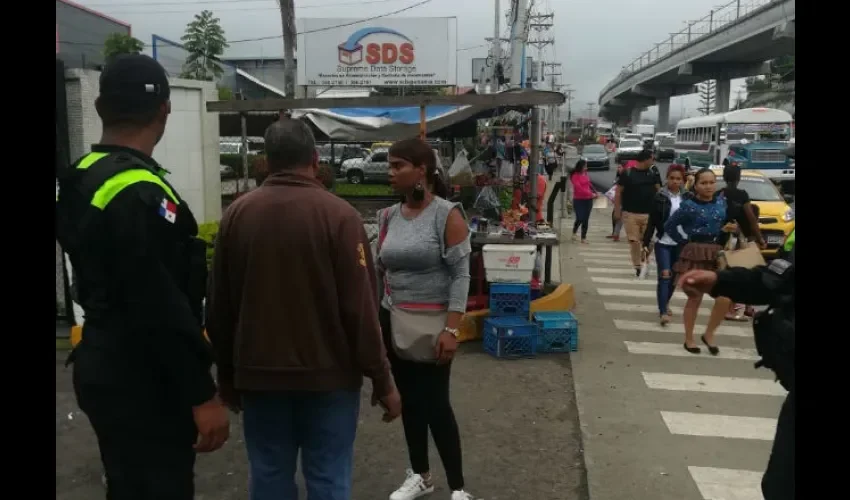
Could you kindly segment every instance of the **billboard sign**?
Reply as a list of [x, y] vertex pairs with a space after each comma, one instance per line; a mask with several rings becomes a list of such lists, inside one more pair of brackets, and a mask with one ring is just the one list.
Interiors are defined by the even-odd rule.
[[[490, 56], [486, 58], [472, 58], [472, 68], [471, 79], [473, 83], [483, 83], [481, 80], [483, 75], [484, 80], [488, 79], [490, 73], [494, 57]], [[526, 57], [526, 82], [530, 82], [539, 81], [539, 64], [536, 65], [532, 57]], [[509, 59], [503, 58], [502, 61], [506, 83], [510, 83], [510, 76], [511, 72]]]
[[297, 58], [298, 84], [312, 86], [451, 86], [457, 83], [456, 66], [457, 46], [456, 18], [386, 18], [365, 23], [354, 19], [307, 19], [297, 20]]

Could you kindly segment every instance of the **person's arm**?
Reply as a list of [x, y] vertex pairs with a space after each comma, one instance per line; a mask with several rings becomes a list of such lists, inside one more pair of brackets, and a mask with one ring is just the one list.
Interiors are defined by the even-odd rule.
[[226, 211], [221, 221], [215, 243], [212, 267], [208, 282], [206, 304], [206, 320], [205, 325], [215, 356], [217, 369], [216, 374], [220, 384], [233, 385], [234, 367], [234, 361], [233, 357], [236, 322], [240, 304], [231, 302], [233, 298], [241, 297], [241, 293], [234, 294], [228, 282], [227, 264], [228, 254], [226, 245], [230, 211]]
[[643, 237], [643, 242], [642, 244], [643, 248], [649, 248], [653, 237], [655, 235], [657, 226], [660, 222], [661, 216], [658, 203], [654, 203], [652, 208], [649, 213], [648, 222]]
[[458, 328], [462, 317], [466, 311], [470, 282], [470, 260], [471, 248], [467, 224], [458, 208], [454, 208], [449, 212], [444, 233], [444, 241], [443, 260], [449, 270], [451, 281], [449, 292], [447, 328]]
[[381, 398], [391, 393], [394, 388], [378, 318], [378, 309], [375, 300], [376, 274], [367, 236], [361, 218], [355, 213], [343, 216], [338, 228], [335, 257], [333, 263], [336, 280], [341, 323], [355, 350], [356, 361], [365, 376], [372, 380], [373, 388], [376, 397]]
[[678, 210], [672, 213], [664, 225], [664, 234], [668, 235], [677, 243], [681, 245], [687, 243], [689, 235], [684, 231], [683, 226], [689, 219], [691, 209], [691, 205], [684, 201], [680, 206]]
[[[767, 305], [779, 294], [790, 294], [794, 286], [794, 272], [792, 266], [780, 275], [768, 266], [760, 266], [752, 269], [738, 268], [730, 268], [717, 272], [717, 280], [710, 292], [711, 297], [727, 297], [737, 303], [743, 303], [753, 305]], [[781, 266], [775, 260], [770, 266]]]
[[622, 214], [622, 200], [623, 192], [625, 185], [625, 180], [626, 176], [624, 171], [619, 177], [617, 181], [617, 187], [615, 193], [614, 205], [614, 209], [613, 213], [616, 218], [620, 218]]
[[159, 215], [160, 204], [166, 195], [163, 189], [152, 183], [140, 183], [124, 188], [106, 207], [105, 214], [115, 253], [115, 283], [119, 284], [123, 304], [126, 309], [128, 323], [133, 325], [142, 333], [139, 341], [144, 343], [162, 368], [162, 375], [178, 396], [180, 402], [187, 406], [196, 407], [214, 399], [216, 388], [210, 371], [212, 359], [199, 323], [186, 296], [163, 262], [162, 252], [173, 252], [173, 242], [162, 240], [171, 228], [162, 226], [170, 223]]
[[754, 237], [757, 242], [762, 246], [764, 245], [764, 240], [760, 230], [758, 219], [755, 214], [753, 210], [751, 202], [748, 200], [743, 206], [744, 215], [748, 222], [751, 229], [752, 235], [745, 235]]

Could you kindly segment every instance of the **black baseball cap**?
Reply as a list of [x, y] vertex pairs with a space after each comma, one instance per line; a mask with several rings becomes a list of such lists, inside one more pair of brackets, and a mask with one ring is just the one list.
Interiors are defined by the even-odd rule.
[[138, 54], [123, 54], [109, 60], [100, 76], [99, 83], [99, 98], [102, 104], [114, 111], [121, 113], [128, 113], [152, 111], [168, 100], [170, 96], [170, 88], [166, 71], [158, 62], [149, 56]]

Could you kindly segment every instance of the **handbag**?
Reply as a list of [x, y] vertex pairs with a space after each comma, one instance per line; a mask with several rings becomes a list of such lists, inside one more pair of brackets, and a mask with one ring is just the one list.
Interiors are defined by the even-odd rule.
[[[437, 360], [436, 350], [437, 342], [445, 327], [448, 314], [447, 308], [434, 304], [394, 304], [387, 277], [388, 272], [384, 271], [383, 283], [385, 293], [389, 300], [390, 308], [391, 339], [395, 353], [401, 359], [418, 362], [431, 362]], [[383, 212], [381, 219], [381, 227], [377, 247], [378, 257], [388, 229], [390, 207]]]
[[742, 234], [738, 233], [735, 237], [730, 237], [725, 249], [720, 251], [717, 258], [718, 267], [720, 270], [732, 267], [738, 267], [750, 269], [767, 264], [757, 243], [753, 242], [748, 242]]

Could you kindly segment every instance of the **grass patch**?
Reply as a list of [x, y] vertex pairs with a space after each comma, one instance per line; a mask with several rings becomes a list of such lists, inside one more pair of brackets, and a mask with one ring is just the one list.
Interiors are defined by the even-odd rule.
[[66, 338], [56, 338], [56, 350], [71, 350], [72, 348], [70, 339]]
[[339, 196], [350, 196], [352, 197], [361, 196], [365, 197], [370, 196], [392, 196], [393, 192], [391, 187], [387, 185], [377, 184], [359, 184], [337, 183], [334, 188], [333, 192]]

